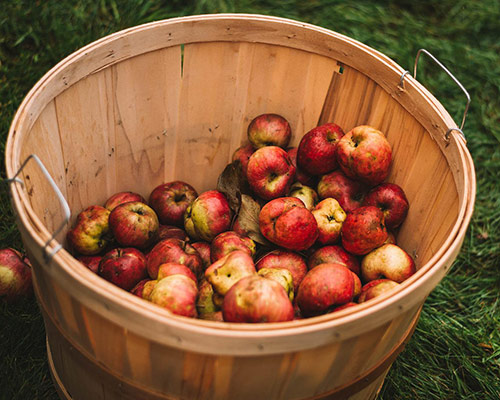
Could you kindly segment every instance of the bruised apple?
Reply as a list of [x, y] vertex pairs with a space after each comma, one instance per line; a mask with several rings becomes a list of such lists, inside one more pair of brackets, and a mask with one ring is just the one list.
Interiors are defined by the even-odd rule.
[[193, 318], [197, 318], [196, 301], [199, 292], [196, 285], [193, 280], [181, 274], [174, 274], [166, 277], [158, 281], [154, 287], [150, 295], [150, 301], [155, 304], [160, 306], [168, 310], [174, 314]]
[[362, 303], [372, 299], [390, 291], [397, 287], [400, 284], [388, 279], [378, 279], [369, 282], [362, 287], [361, 293], [358, 298], [358, 303]]
[[348, 213], [361, 206], [362, 204], [363, 197], [366, 191], [366, 186], [360, 182], [347, 177], [342, 171], [337, 170], [328, 174], [321, 176], [317, 186], [317, 192], [320, 199], [325, 199], [331, 197], [337, 200], [344, 211]]
[[109, 227], [109, 219], [110, 211], [103, 207], [95, 205], [87, 208], [78, 214], [75, 225], [67, 234], [67, 240], [72, 250], [81, 255], [94, 255], [98, 254], [105, 249], [109, 241], [108, 237]]
[[267, 279], [270, 279], [278, 283], [284, 288], [288, 295], [291, 302], [293, 302], [294, 298], [294, 291], [293, 278], [291, 272], [286, 269], [280, 268], [262, 268], [258, 271], [258, 275], [263, 277]]
[[308, 268], [311, 269], [318, 265], [325, 263], [336, 263], [343, 264], [347, 267], [353, 272], [359, 276], [360, 274], [360, 263], [357, 257], [351, 254], [344, 250], [341, 246], [337, 245], [329, 245], [320, 248], [314, 251], [311, 255], [308, 260]]
[[111, 211], [119, 205], [127, 202], [134, 201], [138, 201], [146, 204], [146, 200], [139, 194], [134, 192], [128, 191], [124, 192], [120, 192], [116, 193], [107, 199], [104, 205], [105, 208]]
[[266, 146], [278, 146], [284, 148], [286, 148], [291, 138], [291, 128], [287, 120], [283, 117], [277, 114], [269, 113], [262, 114], [254, 118], [250, 123], [247, 130], [247, 135], [248, 139], [255, 149], [259, 149]]
[[295, 197], [301, 200], [304, 204], [307, 209], [311, 211], [315, 207], [318, 202], [318, 196], [316, 192], [313, 188], [304, 185], [299, 182], [295, 182], [290, 188], [289, 197]]
[[265, 268], [268, 269], [286, 269], [291, 273], [295, 292], [297, 291], [300, 284], [307, 272], [307, 266], [303, 257], [295, 252], [283, 250], [275, 250], [269, 253], [268, 253], [257, 262], [255, 266], [258, 271]]
[[371, 189], [366, 195], [363, 201], [363, 205], [375, 206], [379, 208], [383, 211], [385, 219], [385, 224], [388, 229], [396, 229], [405, 219], [409, 209], [409, 203], [403, 190], [399, 185], [391, 183], [383, 183]]
[[24, 261], [22, 254], [18, 251], [12, 248], [5, 248], [0, 250], [0, 300], [5, 300], [8, 302], [13, 302], [29, 295], [32, 293], [32, 274], [30, 265]]
[[362, 277], [365, 282], [383, 278], [389, 279], [398, 283], [402, 282], [408, 278], [416, 272], [415, 264], [412, 258], [408, 253], [398, 246], [393, 244], [386, 244], [373, 250], [362, 259], [361, 266], [361, 273]]
[[326, 198], [318, 203], [312, 211], [312, 213], [317, 222], [319, 235], [317, 241], [322, 245], [332, 244], [338, 241], [341, 231], [343, 222], [346, 218], [346, 214], [340, 205], [338, 201], [333, 198]]
[[364, 206], [355, 209], [352, 213], [348, 214], [343, 224], [341, 233], [342, 237], [342, 246], [349, 252], [356, 255], [364, 255], [383, 244], [387, 238], [388, 234], [384, 222], [384, 217], [383, 213], [379, 208], [372, 206]]
[[239, 234], [233, 231], [226, 231], [216, 236], [213, 240], [210, 246], [210, 257], [212, 263], [225, 256], [231, 252], [237, 250], [241, 250], [247, 252], [251, 256], [255, 255], [256, 247], [255, 242], [251, 239], [247, 237], [239, 235]]
[[255, 275], [245, 277], [234, 284], [224, 297], [222, 309], [224, 321], [229, 322], [251, 323], [280, 322], [293, 320], [294, 316], [294, 308], [284, 288], [278, 282]]
[[110, 251], [104, 255], [99, 264], [98, 274], [108, 281], [125, 290], [130, 291], [138, 283], [142, 280], [147, 278], [146, 259], [142, 252], [135, 248], [117, 248]]
[[180, 274], [185, 276], [193, 280], [197, 284], [198, 280], [194, 273], [187, 267], [185, 265], [171, 262], [170, 262], [159, 265], [158, 274], [157, 279], [158, 281], [168, 276], [173, 275]]

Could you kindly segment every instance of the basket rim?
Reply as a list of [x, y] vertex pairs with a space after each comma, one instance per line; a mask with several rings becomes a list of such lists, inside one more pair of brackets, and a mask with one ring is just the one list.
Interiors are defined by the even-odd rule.
[[[255, 339], [256, 347], [261, 353], [265, 351], [276, 352], [274, 347], [269, 347], [258, 342], [297, 334], [297, 329], [302, 334], [333, 329], [357, 320], [362, 320], [374, 314], [380, 314], [389, 307], [397, 307], [401, 311], [410, 307], [401, 305], [417, 288], [423, 293], [422, 285], [429, 282], [433, 288], [442, 278], [450, 265], [447, 265], [451, 255], [459, 250], [472, 215], [474, 205], [476, 186], [473, 161], [463, 139], [457, 135], [451, 135], [452, 143], [460, 153], [460, 158], [465, 165], [464, 174], [464, 183], [465, 195], [459, 211], [459, 217], [453, 227], [451, 235], [435, 255], [410, 278], [404, 282], [391, 295], [383, 295], [369, 302], [360, 305], [353, 310], [348, 309], [332, 314], [296, 321], [261, 324], [236, 324], [188, 319], [174, 315], [151, 304], [144, 304], [144, 301], [95, 276], [91, 271], [86, 270], [64, 249], [55, 255], [53, 262], [65, 276], [64, 280], [73, 281], [86, 290], [90, 290], [120, 309], [124, 308], [133, 313], [142, 313], [145, 318], [153, 320], [160, 324], [175, 326], [183, 331], [188, 331], [198, 334], [211, 334], [223, 339], [236, 338]], [[6, 161], [7, 177], [12, 178], [20, 164], [17, 158], [21, 137], [18, 133], [29, 130], [26, 125], [33, 116], [29, 114], [29, 108], [37, 99], [56, 74], [77, 59], [85, 56], [107, 41], [119, 40], [142, 30], [154, 29], [159, 26], [205, 21], [250, 19], [257, 22], [286, 24], [299, 29], [304, 29], [340, 39], [360, 48], [391, 68], [403, 72], [402, 68], [383, 54], [351, 38], [321, 27], [289, 19], [252, 14], [212, 14], [198, 16], [180, 17], [153, 22], [126, 29], [104, 37], [83, 47], [65, 58], [48, 71], [31, 89], [17, 110], [10, 128], [6, 148]], [[42, 247], [51, 235], [38, 218], [21, 186], [14, 183], [11, 188], [13, 206], [32, 240]], [[408, 79], [406, 86], [430, 102], [438, 115], [447, 125], [456, 126], [447, 112], [432, 94], [415, 80]], [[180, 346], [187, 343], [179, 344], [175, 338], [167, 342]], [[56, 277], [54, 269], [49, 267], [51, 276]], [[334, 340], [340, 340], [344, 335], [334, 336]], [[100, 310], [109, 316], [112, 311]], [[195, 350], [202, 351], [199, 347], [192, 345]], [[428, 292], [421, 295], [426, 298]], [[162, 341], [159, 334], [157, 340]], [[309, 347], [315, 347], [314, 343]]]

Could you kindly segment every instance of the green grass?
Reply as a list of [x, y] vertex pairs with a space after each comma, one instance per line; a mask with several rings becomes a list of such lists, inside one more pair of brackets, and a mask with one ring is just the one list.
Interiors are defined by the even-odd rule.
[[[435, 55], [460, 79], [473, 97], [469, 115], [464, 129], [477, 171], [478, 188], [475, 212], [462, 250], [449, 274], [427, 299], [415, 334], [405, 350], [393, 365], [380, 395], [381, 399], [497, 399], [500, 395], [500, 316], [499, 308], [500, 266], [500, 42], [500, 4], [499, 0], [389, 1], [346, 1], [318, 0], [300, 1], [200, 0], [191, 2], [139, 0], [51, 1], [11, 0], [2, 2], [0, 9], [0, 145], [3, 166], [4, 145], [9, 125], [23, 97], [44, 73], [65, 56], [95, 39], [124, 28], [159, 19], [193, 14], [223, 12], [250, 12], [293, 18], [337, 31], [359, 40], [388, 55], [405, 68], [412, 71], [415, 54], [423, 46]], [[56, 399], [46, 362], [44, 331], [41, 317], [35, 301], [30, 300], [14, 306], [0, 305], [0, 399]], [[464, 97], [450, 79], [426, 58], [419, 63], [418, 79], [432, 91], [459, 122], [465, 106]], [[0, 207], [0, 245], [22, 249], [5, 186], [2, 185]], [[2, 179], [6, 175], [2, 166]]]

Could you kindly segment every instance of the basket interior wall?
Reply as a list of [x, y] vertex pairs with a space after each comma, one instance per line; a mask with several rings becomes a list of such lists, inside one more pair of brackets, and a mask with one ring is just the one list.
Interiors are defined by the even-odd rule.
[[[399, 243], [416, 257], [417, 265], [422, 266], [444, 242], [457, 218], [459, 201], [455, 182], [446, 160], [439, 148], [419, 122], [373, 80], [351, 67], [324, 56], [282, 46], [243, 42], [208, 42], [169, 47], [130, 58], [102, 69], [77, 82], [49, 101], [23, 141], [21, 161], [34, 152], [40, 157], [67, 199], [75, 219], [79, 211], [90, 204], [101, 204], [114, 192], [133, 189], [147, 198], [154, 186], [177, 178], [191, 183], [200, 193], [215, 186], [217, 177], [231, 158], [232, 152], [246, 140], [246, 128], [253, 117], [264, 112], [275, 112], [290, 120], [293, 133], [293, 145], [297, 145], [303, 134], [318, 124], [332, 122], [339, 124], [346, 132], [356, 125], [369, 124], [383, 131], [393, 146], [394, 161], [388, 181], [397, 183], [403, 187], [411, 204], [409, 215], [398, 236]], [[47, 182], [35, 166], [29, 164], [24, 172], [24, 179], [33, 208], [50, 232], [62, 221], [61, 209]]]

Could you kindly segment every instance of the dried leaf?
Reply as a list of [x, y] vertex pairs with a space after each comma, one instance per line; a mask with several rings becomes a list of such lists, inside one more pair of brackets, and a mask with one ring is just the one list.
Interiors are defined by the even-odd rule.
[[271, 243], [261, 234], [259, 225], [259, 221], [260, 207], [259, 203], [250, 196], [243, 194], [241, 196], [241, 204], [238, 216], [238, 223], [241, 229], [245, 231], [251, 239], [260, 244], [266, 246], [271, 246]]
[[217, 184], [217, 190], [225, 194], [228, 200], [230, 207], [235, 214], [238, 214], [241, 202], [241, 194], [245, 187], [245, 181], [239, 161], [236, 161], [227, 165], [219, 177]]

